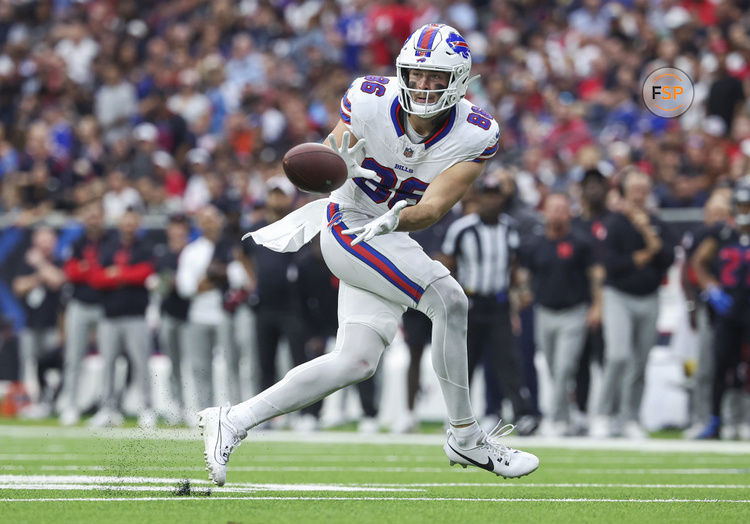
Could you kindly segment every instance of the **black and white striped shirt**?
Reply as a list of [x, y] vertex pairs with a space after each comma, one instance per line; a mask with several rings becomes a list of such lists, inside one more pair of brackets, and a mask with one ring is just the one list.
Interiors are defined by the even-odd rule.
[[508, 291], [510, 280], [510, 270], [512, 261], [519, 246], [519, 236], [513, 219], [503, 213], [496, 224], [484, 224], [478, 214], [470, 214], [455, 221], [448, 229], [442, 248], [445, 254], [455, 257], [457, 270], [456, 278], [468, 294], [489, 295]]

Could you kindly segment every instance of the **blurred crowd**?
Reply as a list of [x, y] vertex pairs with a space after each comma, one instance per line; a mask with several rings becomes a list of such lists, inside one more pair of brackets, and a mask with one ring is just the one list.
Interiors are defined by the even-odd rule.
[[[148, 397], [145, 366], [152, 346], [134, 340], [144, 333], [148, 303], [160, 304], [158, 349], [172, 356], [173, 369], [190, 372], [201, 405], [210, 405], [214, 391], [209, 366], [214, 346], [224, 348], [233, 403], [239, 395], [238, 361], [243, 346], [257, 344], [259, 385], [275, 382], [275, 353], [280, 338], [287, 338], [294, 364], [323, 352], [336, 327], [326, 323], [336, 287], [315, 249], [280, 260], [239, 243], [241, 233], [276, 219], [308, 200], [279, 176], [281, 156], [297, 143], [322, 140], [338, 121], [340, 98], [354, 77], [364, 74], [393, 75], [395, 57], [408, 34], [426, 22], [442, 21], [459, 29], [472, 49], [473, 71], [482, 75], [466, 96], [500, 122], [502, 150], [485, 169], [504, 188], [503, 211], [516, 220], [522, 245], [548, 223], [547, 198], [562, 193], [569, 195], [555, 217], [578, 215], [595, 239], [605, 209], [628, 218], [619, 225], [642, 240], [649, 282], [660, 283], [677, 240], [661, 223], [646, 223], [656, 208], [705, 206], [714, 192], [728, 192], [750, 169], [750, 5], [743, 1], [509, 1], [205, 0], [0, 0], [0, 208], [5, 227], [0, 244], [3, 280], [11, 290], [0, 289], [0, 302], [16, 327], [37, 330], [22, 342], [23, 347], [65, 346], [62, 416], [68, 424], [78, 420], [75, 389], [81, 360], [93, 343], [86, 331], [102, 321], [105, 358], [125, 352], [133, 372], [129, 379]], [[497, 399], [505, 395], [533, 433], [539, 420], [532, 351], [539, 336], [531, 316], [534, 267], [526, 284], [510, 277], [501, 291], [520, 297], [508, 312], [508, 331], [520, 353], [521, 384], [497, 386], [488, 414], [498, 414]], [[616, 378], [629, 374], [630, 386], [591, 410], [579, 391], [579, 406], [556, 405], [554, 418], [560, 435], [577, 432], [571, 412], [595, 412], [600, 435], [609, 434], [611, 414], [633, 422], [642, 391], [646, 349], [639, 349], [637, 370], [622, 371], [628, 356], [622, 351], [604, 373]], [[642, 79], [663, 65], [680, 68], [692, 78], [696, 93], [690, 110], [678, 119], [653, 116], [642, 104]], [[631, 304], [634, 322], [654, 319], [654, 304], [606, 292], [605, 276], [597, 277], [605, 296], [586, 298], [563, 309], [597, 300]], [[561, 365], [554, 374], [558, 392], [570, 392], [571, 372], [586, 392], [586, 366]], [[118, 392], [108, 387], [96, 424], [118, 424]], [[56, 303], [44, 321], [13, 311], [12, 290], [26, 308]], [[592, 342], [567, 359], [601, 359], [603, 342]], [[586, 181], [604, 180], [599, 207], [592, 212]], [[359, 393], [368, 418], [377, 417], [373, 388], [363, 387]], [[180, 253], [190, 245], [204, 265], [185, 264], [180, 280]], [[593, 328], [606, 322], [606, 314], [596, 310], [577, 315]], [[609, 287], [653, 298], [656, 287], [641, 290], [619, 281]], [[45, 362], [37, 350], [20, 350], [43, 367], [63, 365], [60, 357]], [[64, 217], [57, 231], [38, 226], [55, 210]], [[164, 217], [164, 229], [141, 228], [141, 218]], [[418, 392], [418, 371], [410, 370], [409, 407]], [[631, 172], [638, 188], [629, 205], [624, 183]], [[179, 404], [184, 377], [174, 376], [172, 394]], [[546, 327], [554, 333], [556, 302], [550, 301]], [[445, 255], [445, 226], [431, 251]], [[281, 312], [292, 310], [307, 321], [290, 323]], [[153, 425], [156, 414], [145, 408], [142, 424]], [[600, 252], [599, 265], [620, 268]], [[470, 214], [479, 204], [469, 201], [462, 212]], [[319, 405], [305, 413], [317, 418]], [[64, 327], [56, 313], [65, 309]], [[43, 383], [34, 399], [45, 396]], [[642, 431], [631, 424], [631, 437]]]
[[[554, 2], [487, 0], [449, 2], [340, 0], [234, 1], [1, 0], [0, 9], [0, 209], [5, 212], [32, 208], [42, 213], [51, 208], [70, 211], [93, 198], [106, 196], [106, 215], [114, 220], [128, 204], [152, 213], [181, 210], [191, 213], [209, 201], [219, 202], [221, 211], [251, 208], [262, 196], [262, 181], [277, 172], [281, 155], [296, 143], [321, 140], [337, 121], [339, 98], [354, 77], [363, 73], [393, 75], [395, 55], [410, 31], [428, 21], [441, 20], [458, 28], [470, 44], [475, 72], [483, 78], [472, 85], [468, 98], [495, 115], [501, 124], [503, 152], [494, 162], [518, 176], [522, 199], [536, 207], [548, 190], [567, 190], [587, 168], [597, 167], [609, 175], [634, 162], [652, 178], [659, 207], [701, 207], [716, 184], [731, 183], [747, 172], [750, 162], [750, 117], [746, 100], [750, 70], [750, 9], [745, 1], [612, 1]], [[654, 117], [641, 103], [642, 80], [661, 65], [685, 70], [696, 86], [691, 110], [677, 120]]]

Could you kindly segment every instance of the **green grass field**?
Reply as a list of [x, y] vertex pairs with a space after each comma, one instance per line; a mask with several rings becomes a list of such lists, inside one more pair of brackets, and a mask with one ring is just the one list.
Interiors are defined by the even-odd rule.
[[346, 432], [326, 432], [304, 437], [290, 433], [252, 434], [232, 457], [226, 487], [212, 488], [203, 469], [202, 444], [195, 430], [164, 430], [147, 434], [133, 428], [94, 433], [84, 428], [64, 428], [0, 423], [0, 521], [5, 522], [296, 522], [371, 522], [397, 524], [404, 522], [601, 522], [750, 522], [750, 445], [746, 443], [694, 443], [661, 439], [639, 446], [624, 441], [595, 442], [582, 439], [557, 441], [511, 439], [512, 444], [540, 455], [540, 470], [522, 479], [504, 480], [479, 469], [450, 468], [441, 448], [442, 435], [393, 436], [384, 434], [368, 437]]

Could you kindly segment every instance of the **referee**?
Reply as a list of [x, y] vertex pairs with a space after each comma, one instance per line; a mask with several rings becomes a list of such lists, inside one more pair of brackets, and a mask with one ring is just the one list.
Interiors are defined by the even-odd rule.
[[[467, 345], [469, 378], [483, 355], [492, 375], [499, 381], [503, 395], [511, 400], [519, 434], [531, 434], [536, 428], [539, 422], [532, 414], [529, 391], [523, 383], [520, 359], [515, 347], [511, 322], [511, 314], [508, 294], [519, 238], [513, 219], [501, 212], [506, 199], [499, 183], [494, 178], [484, 177], [477, 182], [476, 188], [478, 209], [476, 213], [469, 214], [457, 220], [448, 228], [442, 249], [445, 263], [453, 271], [469, 298]], [[489, 410], [488, 415], [500, 415]]]

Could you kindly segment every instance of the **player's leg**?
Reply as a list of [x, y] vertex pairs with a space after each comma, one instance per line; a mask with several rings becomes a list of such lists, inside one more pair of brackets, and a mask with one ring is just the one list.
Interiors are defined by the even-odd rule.
[[624, 377], [625, 386], [623, 390], [622, 405], [622, 412], [625, 425], [624, 429], [626, 437], [633, 438], [645, 438], [647, 435], [640, 425], [639, 415], [645, 382], [645, 372], [649, 353], [657, 340], [658, 334], [656, 323], [659, 309], [658, 294], [647, 297], [639, 298], [635, 304], [635, 323], [633, 331], [633, 346]]
[[556, 342], [554, 367], [557, 375], [555, 382], [556, 388], [554, 401], [557, 405], [558, 413], [558, 419], [570, 424], [570, 395], [571, 385], [574, 384], [577, 368], [586, 338], [586, 321], [588, 309], [586, 305], [580, 305], [567, 311], [558, 318], [560, 323]]
[[727, 385], [727, 372], [734, 360], [733, 355], [741, 350], [742, 340], [741, 336], [742, 330], [731, 320], [724, 317], [718, 317], [715, 327], [714, 352], [715, 357], [714, 364], [714, 372], [712, 384], [711, 409], [711, 414], [708, 424], [696, 438], [701, 439], [718, 438], [721, 427], [721, 413], [722, 403]]
[[79, 417], [78, 394], [82, 364], [86, 351], [89, 326], [97, 322], [101, 312], [98, 307], [85, 305], [75, 299], [71, 299], [66, 309], [64, 323], [65, 331], [62, 393], [62, 402], [60, 422], [64, 425], [72, 425], [78, 423]]
[[158, 332], [159, 342], [161, 349], [170, 360], [171, 364], [171, 370], [169, 383], [170, 389], [170, 395], [174, 404], [174, 412], [168, 414], [167, 419], [170, 424], [177, 423], [182, 420], [182, 416], [184, 409], [184, 402], [185, 392], [182, 371], [182, 361], [181, 330], [184, 329], [185, 322], [166, 314], [162, 314]]
[[121, 320], [125, 349], [129, 355], [133, 366], [134, 378], [134, 383], [138, 389], [141, 397], [142, 407], [138, 419], [139, 426], [143, 428], [152, 428], [156, 426], [157, 420], [156, 415], [152, 408], [151, 381], [151, 376], [149, 363], [152, 352], [151, 342], [148, 328], [144, 317], [134, 316]]
[[103, 395], [100, 409], [97, 413], [88, 423], [95, 427], [117, 426], [122, 423], [122, 416], [117, 410], [117, 399], [115, 389], [115, 369], [116, 359], [120, 350], [120, 334], [115, 319], [103, 318], [99, 326], [98, 333], [99, 351], [103, 361], [103, 382], [102, 387]]
[[605, 341], [602, 388], [596, 417], [592, 420], [590, 434], [595, 437], [608, 437], [611, 433], [610, 417], [615, 412], [615, 404], [618, 398], [622, 401], [621, 390], [623, 382], [622, 378], [625, 371], [632, 347], [633, 335], [633, 324], [630, 311], [627, 305], [627, 297], [622, 293], [611, 288], [605, 288], [603, 292], [603, 330]]
[[228, 408], [209, 408], [199, 413], [204, 435], [206, 465], [212, 479], [221, 486], [226, 479], [226, 466], [229, 456], [247, 434], [247, 430], [271, 418], [301, 409], [348, 385], [362, 381], [373, 375], [383, 352], [395, 335], [399, 320], [404, 310], [403, 306], [385, 300], [370, 292], [349, 286], [341, 281], [339, 289], [339, 314], [340, 322], [334, 351], [300, 365], [289, 371], [282, 380], [248, 400]]
[[538, 467], [539, 461], [535, 456], [503, 446], [497, 439], [506, 434], [503, 428], [497, 428], [487, 436], [479, 426], [472, 411], [469, 392], [466, 347], [468, 300], [460, 285], [449, 275], [431, 283], [425, 291], [417, 307], [432, 320], [433, 329], [432, 342], [432, 362], [439, 381], [451, 426], [444, 449], [452, 464], [473, 465], [506, 477], [518, 477], [532, 472]]
[[201, 408], [212, 405], [213, 393], [213, 352], [216, 341], [214, 335], [214, 326], [192, 322], [187, 325], [185, 332], [184, 346], [189, 362], [194, 389], [195, 403]]

